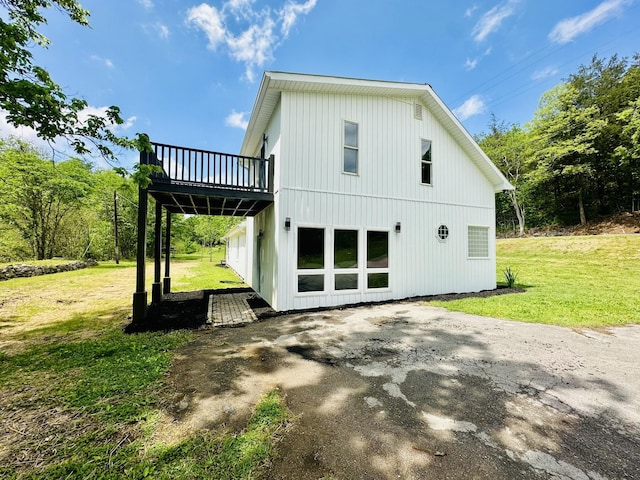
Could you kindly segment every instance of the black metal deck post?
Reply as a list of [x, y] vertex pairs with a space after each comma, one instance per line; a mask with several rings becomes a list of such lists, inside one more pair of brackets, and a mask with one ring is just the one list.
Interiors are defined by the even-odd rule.
[[160, 202], [156, 200], [155, 205], [155, 217], [154, 240], [154, 282], [152, 285], [152, 303], [157, 304], [162, 301], [161, 265], [161, 257], [162, 237], [161, 233], [162, 221], [162, 206]]
[[271, 191], [271, 192], [275, 191], [274, 184], [275, 161], [275, 156], [273, 154], [269, 156], [268, 175], [267, 191]]
[[165, 275], [163, 281], [163, 292], [165, 295], [171, 293], [170, 263], [171, 247], [171, 212], [167, 209], [166, 218], [165, 243]]
[[[137, 237], [136, 285], [136, 290], [133, 295], [133, 313], [132, 322], [137, 323], [145, 320], [147, 312], [147, 293], [145, 289], [145, 278], [146, 236], [147, 202], [147, 190], [139, 186], [138, 193], [138, 214]], [[143, 157], [144, 153], [141, 153], [141, 164], [143, 161]]]

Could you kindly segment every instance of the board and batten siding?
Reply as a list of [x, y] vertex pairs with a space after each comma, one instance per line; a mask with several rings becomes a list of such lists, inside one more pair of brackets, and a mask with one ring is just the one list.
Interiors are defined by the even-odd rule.
[[[282, 93], [281, 112], [283, 127], [280, 180], [280, 188], [294, 188], [304, 191], [337, 192], [460, 204], [471, 204], [492, 207], [494, 200], [493, 187], [459, 145], [431, 114], [427, 108], [423, 106], [423, 120], [416, 120], [413, 114], [414, 103], [411, 99], [287, 92]], [[358, 175], [342, 174], [344, 121], [357, 122], [359, 131]], [[433, 179], [431, 188], [420, 184], [421, 139], [432, 140]]]
[[[281, 192], [279, 205], [292, 219], [291, 231], [281, 231], [279, 247], [279, 290], [288, 294], [279, 296], [279, 309], [290, 310], [393, 299], [433, 294], [476, 291], [495, 288], [495, 248], [493, 223], [493, 213], [490, 209], [470, 206], [457, 206], [339, 194], [296, 192]], [[330, 273], [325, 278], [327, 292], [320, 294], [297, 294], [296, 243], [298, 227], [325, 228], [325, 264], [330, 267], [333, 261], [331, 238], [334, 229], [357, 229], [359, 233], [359, 261], [360, 288], [357, 293], [332, 292]], [[389, 262], [390, 288], [377, 291], [363, 289], [366, 279], [364, 240], [367, 230], [389, 231]], [[485, 259], [467, 259], [467, 229], [469, 225], [489, 226], [489, 257]], [[449, 236], [444, 242], [437, 238], [437, 228], [445, 224], [449, 230]], [[397, 222], [401, 222], [401, 233], [395, 233], [394, 227]]]
[[[414, 102], [410, 99], [382, 97], [283, 92], [277, 115], [282, 131], [278, 144], [280, 156], [276, 165], [280, 175], [274, 213], [273, 256], [274, 281], [270, 291], [260, 292], [278, 310], [289, 310], [403, 298], [420, 295], [475, 291], [495, 288], [495, 212], [493, 187], [453, 138], [423, 106], [422, 120], [414, 119]], [[331, 262], [330, 242], [334, 228], [358, 229], [360, 233], [360, 256], [363, 260], [364, 236], [367, 230], [389, 230], [389, 289], [368, 291], [361, 286], [366, 282], [364, 261], [360, 262], [360, 290], [348, 293], [331, 291], [332, 279], [325, 277], [327, 292], [320, 294], [297, 294], [296, 259], [297, 230], [299, 226], [325, 228], [327, 262]], [[342, 174], [344, 121], [359, 123], [358, 164], [358, 175]], [[467, 259], [467, 229], [468, 225], [489, 226], [489, 259]], [[432, 186], [422, 185], [420, 174], [421, 139], [432, 140]], [[446, 241], [437, 240], [437, 227], [445, 224], [451, 233]], [[292, 219], [291, 231], [285, 231], [282, 225], [286, 216]], [[401, 233], [394, 233], [396, 222], [401, 222]]]
[[237, 275], [241, 277], [246, 283], [247, 275], [247, 261], [248, 257], [247, 248], [247, 242], [246, 227], [244, 228], [237, 228], [227, 237], [226, 244], [226, 263], [228, 267], [233, 269]]
[[274, 156], [274, 204], [258, 214], [254, 219], [247, 219], [252, 226], [252, 237], [253, 272], [250, 286], [276, 310], [281, 310], [278, 306], [279, 253], [280, 223], [280, 211], [277, 207], [281, 179], [282, 145], [281, 140], [282, 120], [280, 103], [274, 110], [264, 133], [267, 137], [265, 157]]

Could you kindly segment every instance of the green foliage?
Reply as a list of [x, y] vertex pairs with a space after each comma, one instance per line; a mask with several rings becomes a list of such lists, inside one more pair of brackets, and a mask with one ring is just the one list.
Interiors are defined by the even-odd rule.
[[631, 194], [631, 211], [640, 210], [640, 96], [625, 109], [615, 115], [623, 126], [620, 137], [621, 141], [614, 151], [616, 157], [620, 160], [620, 164], [622, 168], [629, 172], [628, 181]]
[[235, 480], [256, 478], [256, 474], [263, 468], [265, 462], [274, 452], [274, 438], [287, 420], [287, 412], [282, 394], [279, 390], [275, 389], [266, 394], [257, 405], [246, 427], [240, 434], [230, 435], [225, 438], [218, 438], [207, 435], [200, 435], [173, 446], [156, 445], [145, 460], [133, 468], [143, 477], [163, 479], [184, 478], [210, 478]]
[[209, 216], [197, 216], [190, 219], [193, 225], [193, 232], [198, 242], [203, 245], [212, 246], [220, 243], [222, 237], [243, 220], [237, 217]]
[[125, 335], [119, 330], [110, 329], [89, 340], [36, 343], [22, 353], [11, 355], [0, 355], [0, 384], [4, 393], [18, 391], [28, 385], [27, 396], [14, 397], [12, 409], [49, 406], [78, 421], [88, 422], [71, 435], [56, 427], [49, 431], [48, 446], [55, 454], [44, 456], [45, 464], [41, 467], [18, 471], [7, 465], [0, 467], [2, 478], [74, 479], [93, 478], [101, 479], [134, 478], [214, 478], [253, 479], [273, 452], [277, 433], [287, 421], [287, 412], [281, 392], [276, 389], [264, 396], [258, 404], [245, 429], [238, 434], [215, 436], [205, 433], [192, 436], [175, 445], [153, 444], [148, 448], [144, 446], [142, 431], [149, 427], [148, 436], [153, 432], [153, 420], [159, 407], [158, 392], [172, 359], [171, 352], [192, 338], [192, 334], [183, 332]]
[[30, 245], [33, 253], [39, 259], [50, 258], [55, 254], [56, 240], [60, 234], [63, 221], [76, 210], [81, 207], [92, 189], [90, 165], [80, 160], [72, 159], [56, 164], [43, 158], [37, 151], [23, 143], [10, 143], [0, 147], [0, 193], [4, 200], [0, 208], [0, 219], [17, 229]]
[[125, 335], [121, 330], [112, 330], [95, 339], [76, 342], [66, 342], [37, 345], [23, 353], [3, 358], [0, 381], [9, 384], [46, 373], [57, 377], [55, 397], [69, 408], [75, 408], [119, 422], [129, 422], [138, 420], [149, 407], [157, 402], [157, 395], [146, 386], [156, 384], [172, 363], [167, 351], [185, 343], [191, 336], [183, 331], [164, 334], [149, 334]]
[[512, 288], [515, 287], [517, 278], [517, 273], [513, 271], [512, 271], [510, 267], [506, 267], [503, 271], [504, 278], [505, 280], [505, 284], [508, 288]]
[[478, 142], [495, 164], [516, 187], [515, 191], [498, 195], [496, 203], [498, 226], [502, 230], [510, 224], [518, 224], [522, 233], [524, 224], [539, 226], [551, 223], [573, 224], [627, 210], [640, 209], [640, 185], [638, 99], [640, 95], [640, 55], [636, 55], [630, 60], [615, 55], [606, 61], [595, 56], [589, 64], [582, 66], [566, 80], [543, 94], [533, 118], [523, 129], [498, 122], [494, 116], [489, 126], [489, 132], [478, 136]]
[[115, 237], [114, 193], [117, 206], [118, 242], [121, 257], [127, 258], [135, 255], [137, 215], [137, 187], [132, 180], [114, 171], [94, 171], [88, 163], [73, 159], [55, 164], [41, 152], [20, 141], [10, 139], [0, 144], [0, 193], [6, 201], [0, 207], [0, 231], [5, 232], [0, 239], [0, 260], [7, 261], [32, 257], [45, 258], [56, 256], [67, 258], [82, 258], [87, 257], [103, 260], [114, 258]]
[[115, 231], [114, 224], [115, 218], [114, 209], [117, 208], [118, 229], [118, 244], [121, 258], [133, 258], [136, 252], [137, 204], [137, 187], [131, 179], [123, 176], [112, 170], [94, 172], [94, 180], [96, 186], [90, 200], [94, 216], [94, 220], [88, 233], [88, 256], [103, 260], [115, 258]]
[[29, 243], [23, 237], [18, 230], [3, 222], [0, 222], [0, 262], [21, 261], [27, 259], [31, 259], [33, 256]]
[[640, 322], [640, 309], [638, 303], [638, 292], [640, 288], [640, 277], [637, 273], [637, 266], [640, 262], [640, 235], [528, 238], [497, 240], [497, 276], [508, 266], [519, 272], [521, 280], [518, 285], [524, 288], [525, 292], [482, 298], [470, 298], [447, 302], [430, 302], [449, 309], [475, 314], [538, 323], [545, 323], [580, 328], [624, 325]]
[[[489, 133], [478, 136], [477, 140], [480, 146], [487, 155], [500, 170], [514, 187], [514, 190], [503, 192], [498, 199], [498, 213], [503, 213], [497, 219], [497, 224], [506, 223], [514, 216], [518, 225], [519, 232], [523, 233], [525, 229], [527, 211], [531, 202], [529, 185], [526, 181], [527, 167], [527, 157], [525, 148], [528, 141], [527, 133], [517, 125], [509, 126], [500, 122], [492, 115]], [[500, 202], [507, 203], [506, 208]]]
[[539, 107], [529, 127], [532, 145], [532, 167], [528, 177], [540, 193], [554, 189], [562, 192], [563, 197], [574, 197], [579, 210], [581, 223], [585, 223], [586, 219], [584, 212], [584, 198], [595, 175], [595, 166], [587, 160], [596, 152], [595, 141], [607, 125], [607, 121], [601, 117], [599, 108], [595, 105], [584, 107], [578, 104], [579, 91], [572, 84], [561, 84], [542, 95]]
[[38, 30], [47, 22], [45, 14], [55, 9], [67, 15], [71, 21], [83, 26], [89, 26], [89, 13], [75, 0], [0, 0], [0, 4], [8, 14], [0, 19], [0, 108], [6, 111], [8, 122], [15, 126], [24, 126], [34, 129], [40, 138], [47, 140], [66, 138], [78, 156], [88, 154], [94, 149], [108, 160], [117, 160], [113, 147], [134, 148], [144, 152], [149, 139], [139, 133], [135, 139], [117, 136], [112, 128], [124, 123], [117, 106], [108, 107], [103, 115], [87, 114], [88, 103], [84, 99], [70, 98], [50, 76], [46, 69], [32, 63], [33, 56], [30, 50], [33, 46], [45, 47], [51, 42]]

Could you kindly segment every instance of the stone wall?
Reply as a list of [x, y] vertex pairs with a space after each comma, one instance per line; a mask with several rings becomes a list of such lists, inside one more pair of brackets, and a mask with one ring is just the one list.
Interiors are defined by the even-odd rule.
[[11, 265], [0, 268], [0, 281], [18, 277], [29, 277], [56, 273], [81, 269], [91, 266], [99, 265], [97, 261], [91, 259], [86, 261], [73, 261], [68, 263], [56, 265], [35, 265], [21, 264]]

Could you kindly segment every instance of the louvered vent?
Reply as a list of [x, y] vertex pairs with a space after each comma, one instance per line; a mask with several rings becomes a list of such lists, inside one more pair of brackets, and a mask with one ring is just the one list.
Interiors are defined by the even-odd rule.
[[422, 120], [422, 105], [418, 103], [414, 103], [414, 118], [418, 120]]

